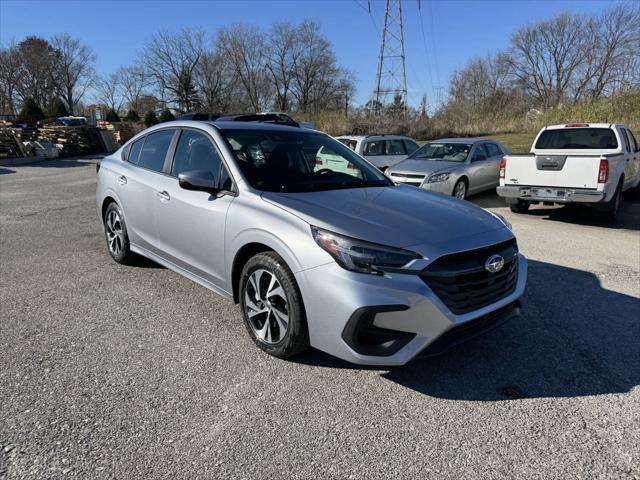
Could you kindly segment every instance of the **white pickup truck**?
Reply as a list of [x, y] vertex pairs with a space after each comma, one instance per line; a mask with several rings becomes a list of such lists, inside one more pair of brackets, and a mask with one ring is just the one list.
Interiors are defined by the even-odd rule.
[[640, 145], [630, 130], [623, 125], [577, 123], [573, 124], [548, 126], [542, 129], [535, 139], [530, 154], [518, 155], [506, 155], [502, 160], [500, 168], [500, 186], [496, 188], [498, 195], [505, 198], [513, 212], [525, 213], [532, 203], [554, 203], [565, 204], [577, 202], [593, 205], [603, 220], [615, 221], [619, 210], [623, 191], [633, 188], [640, 188]]

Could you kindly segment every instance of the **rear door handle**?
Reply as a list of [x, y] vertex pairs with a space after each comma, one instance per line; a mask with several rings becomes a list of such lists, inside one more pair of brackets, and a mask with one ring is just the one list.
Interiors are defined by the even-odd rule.
[[157, 192], [158, 197], [159, 197], [163, 200], [169, 201], [170, 200], [170, 196], [167, 191], [160, 191], [162, 192]]
[[127, 184], [127, 180], [125, 176], [121, 175], [123, 176], [118, 177], [118, 182], [120, 185], [124, 185]]

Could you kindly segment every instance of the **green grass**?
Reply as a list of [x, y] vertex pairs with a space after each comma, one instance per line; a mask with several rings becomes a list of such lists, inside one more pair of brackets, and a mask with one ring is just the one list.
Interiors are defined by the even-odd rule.
[[535, 138], [537, 132], [531, 132], [527, 133], [504, 133], [488, 136], [483, 138], [496, 140], [506, 147], [511, 153], [528, 153]]

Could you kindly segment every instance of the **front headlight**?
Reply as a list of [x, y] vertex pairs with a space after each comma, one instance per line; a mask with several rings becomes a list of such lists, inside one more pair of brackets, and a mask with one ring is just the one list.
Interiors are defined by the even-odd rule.
[[451, 173], [448, 172], [444, 173], [438, 173], [430, 176], [428, 179], [427, 183], [437, 183], [447, 181], [449, 178], [450, 174]]
[[488, 210], [487, 211], [495, 217], [499, 219], [509, 230], [512, 230], [512, 226], [509, 221], [507, 221], [505, 217], [502, 215], [498, 213], [492, 212]]
[[375, 244], [351, 238], [312, 226], [311, 228], [314, 239], [318, 245], [330, 254], [341, 267], [354, 272], [382, 275], [385, 268], [395, 269], [404, 267], [413, 260], [423, 258], [419, 254], [407, 250]]

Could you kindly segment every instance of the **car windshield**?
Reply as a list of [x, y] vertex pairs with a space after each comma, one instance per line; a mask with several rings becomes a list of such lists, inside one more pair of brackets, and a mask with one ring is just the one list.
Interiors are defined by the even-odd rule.
[[436, 142], [431, 142], [424, 145], [407, 158], [421, 160], [436, 160], [458, 162], [465, 162], [472, 147], [472, 144], [458, 143]]
[[238, 165], [251, 186], [259, 190], [297, 192], [351, 188], [389, 186], [393, 183], [376, 169], [367, 163], [339, 142], [326, 135], [314, 132], [246, 129], [225, 129], [221, 132], [234, 154]]
[[570, 149], [614, 149], [618, 148], [618, 143], [612, 129], [608, 128], [564, 128], [560, 129], [551, 129], [543, 131], [537, 141], [535, 147], [537, 149], [551, 149], [555, 150]]

